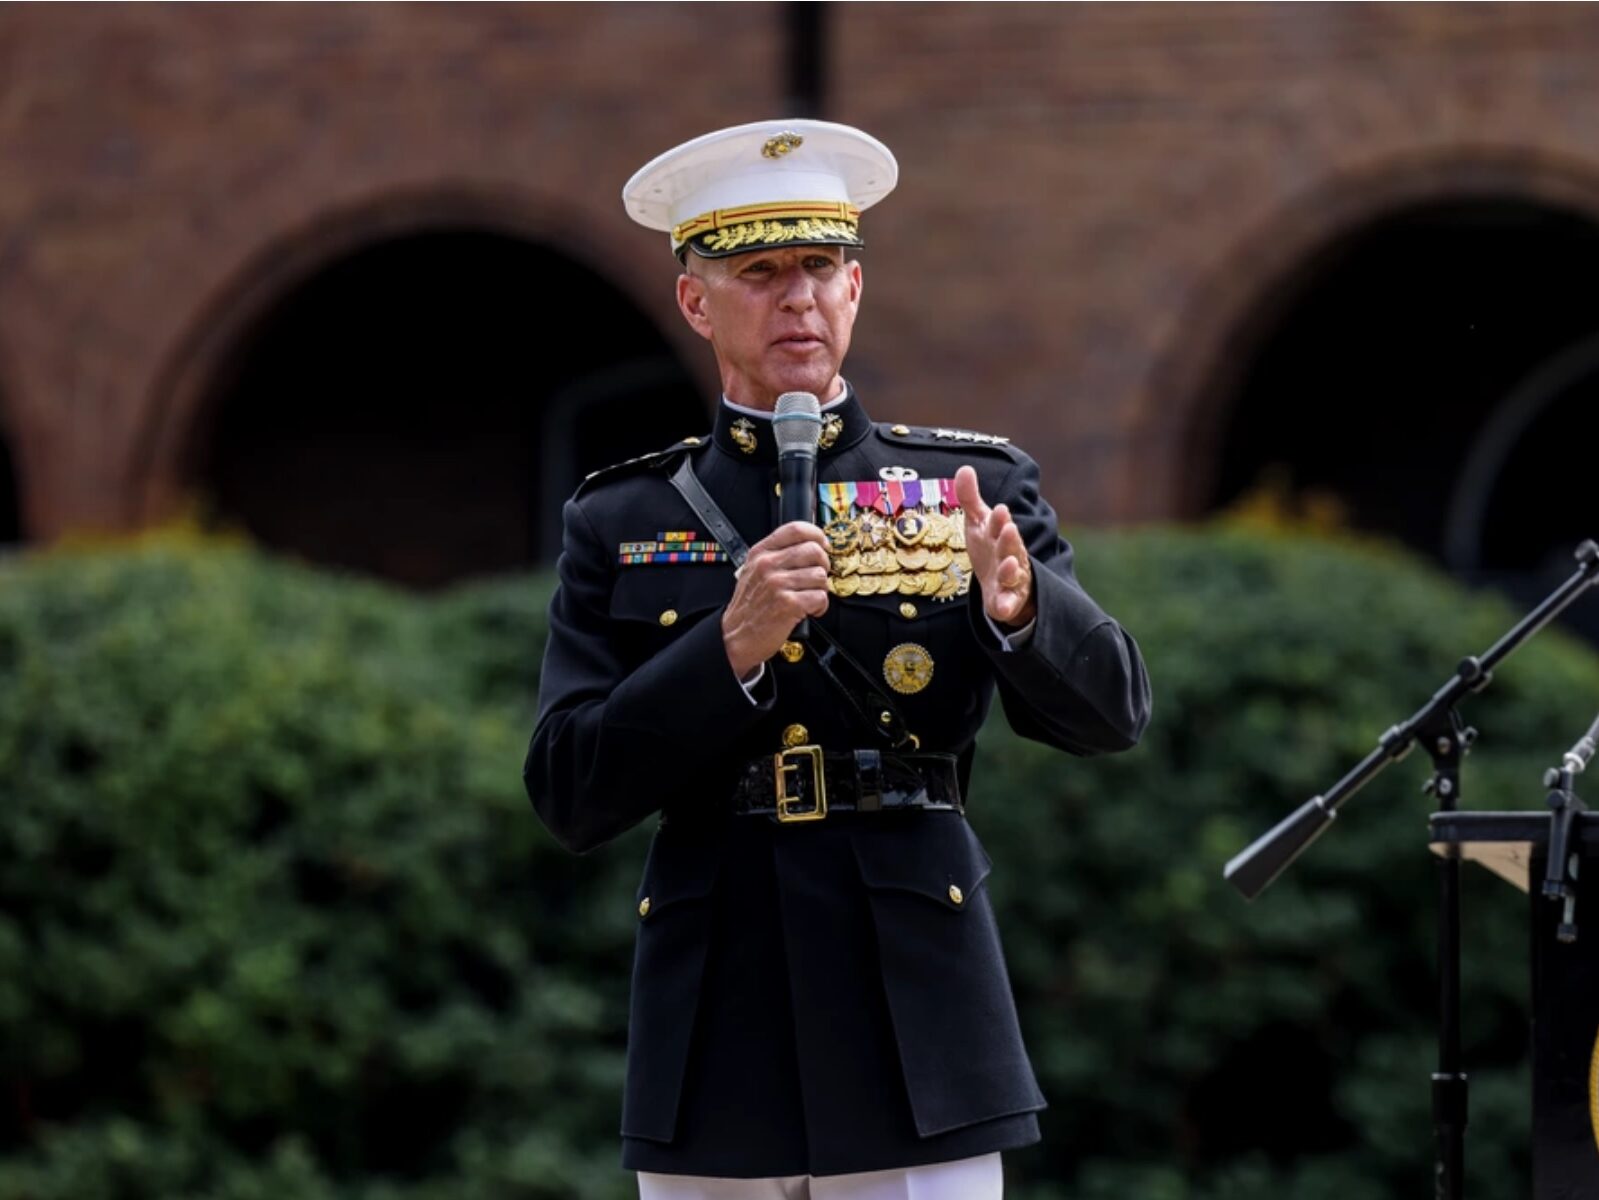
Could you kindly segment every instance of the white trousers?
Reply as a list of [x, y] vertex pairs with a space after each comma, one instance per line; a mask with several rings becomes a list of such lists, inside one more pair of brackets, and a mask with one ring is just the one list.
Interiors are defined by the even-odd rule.
[[823, 1177], [803, 1176], [749, 1179], [738, 1179], [638, 1173], [640, 1200], [1002, 1200], [1002, 1157], [996, 1152], [984, 1156], [912, 1168]]

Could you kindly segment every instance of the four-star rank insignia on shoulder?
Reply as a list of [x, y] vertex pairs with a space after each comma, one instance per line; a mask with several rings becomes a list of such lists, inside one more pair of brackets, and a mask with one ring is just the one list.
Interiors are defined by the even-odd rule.
[[953, 479], [917, 479], [914, 472], [887, 468], [878, 480], [818, 484], [819, 516], [829, 546], [830, 564], [828, 591], [839, 596], [900, 594], [949, 601], [970, 591], [971, 563], [966, 551], [964, 514], [957, 502]]
[[925, 438], [940, 442], [951, 442], [971, 445], [1001, 447], [1011, 445], [1010, 437], [945, 427], [913, 427], [903, 424], [895, 424], [890, 426], [879, 426], [896, 438]]
[[966, 430], [937, 427], [930, 431], [935, 440], [948, 440], [990, 445], [1004, 445], [1010, 442], [1010, 437], [982, 433]]

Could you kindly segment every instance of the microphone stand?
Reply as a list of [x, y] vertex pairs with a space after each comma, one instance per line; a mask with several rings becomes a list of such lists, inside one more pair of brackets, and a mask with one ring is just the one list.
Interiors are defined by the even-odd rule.
[[[1459, 700], [1488, 686], [1496, 665], [1566, 609], [1599, 576], [1599, 545], [1588, 539], [1574, 553], [1579, 569], [1481, 656], [1464, 657], [1451, 678], [1410, 718], [1382, 733], [1377, 748], [1323, 794], [1313, 797], [1229, 861], [1223, 876], [1252, 901], [1326, 829], [1343, 803], [1389, 764], [1405, 757], [1419, 740], [1433, 760], [1433, 773], [1423, 789], [1436, 797], [1443, 811], [1454, 811], [1460, 799], [1460, 763], [1477, 736], [1454, 709]], [[1435, 1195], [1438, 1200], [1461, 1200], [1463, 1183], [1464, 1135], [1467, 1112], [1467, 1079], [1461, 1068], [1459, 1004], [1460, 947], [1458, 846], [1450, 844], [1439, 862], [1439, 1030], [1438, 1069], [1432, 1076], [1433, 1117], [1435, 1140]]]
[[1551, 789], [1546, 801], [1551, 810], [1551, 819], [1545, 877], [1541, 894], [1552, 900], [1563, 902], [1562, 917], [1557, 929], [1557, 939], [1566, 945], [1575, 942], [1578, 935], [1575, 914], [1579, 857], [1568, 852], [1572, 827], [1576, 814], [1588, 811], [1574, 790], [1575, 776], [1583, 771], [1591, 760], [1599, 743], [1599, 716], [1583, 736], [1564, 756], [1561, 766], [1550, 768], [1543, 776], [1544, 786]]

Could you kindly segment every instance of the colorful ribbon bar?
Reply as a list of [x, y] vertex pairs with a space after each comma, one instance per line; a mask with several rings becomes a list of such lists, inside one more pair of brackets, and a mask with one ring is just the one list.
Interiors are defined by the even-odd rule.
[[835, 517], [845, 516], [857, 507], [862, 509], [873, 508], [892, 518], [902, 510], [941, 506], [947, 511], [952, 511], [959, 506], [953, 479], [929, 479], [884, 482], [865, 481], [818, 483], [819, 504]]
[[639, 541], [620, 543], [618, 553], [650, 553], [660, 551], [690, 551], [701, 552], [722, 550], [717, 541]]
[[673, 551], [635, 552], [619, 552], [618, 561], [620, 565], [638, 565], [680, 563], [721, 563], [730, 561], [729, 556], [725, 551]]

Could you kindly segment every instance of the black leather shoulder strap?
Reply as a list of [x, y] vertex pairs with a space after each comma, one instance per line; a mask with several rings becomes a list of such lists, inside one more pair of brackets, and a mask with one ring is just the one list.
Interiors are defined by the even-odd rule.
[[705, 490], [694, 472], [691, 459], [686, 455], [670, 478], [670, 482], [725, 551], [736, 568], [741, 568], [748, 557], [749, 547], [730, 520]]

